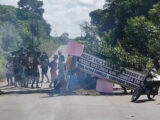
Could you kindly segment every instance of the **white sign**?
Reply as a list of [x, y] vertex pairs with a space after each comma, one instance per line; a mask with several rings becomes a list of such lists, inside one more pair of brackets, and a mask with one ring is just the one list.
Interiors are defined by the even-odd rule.
[[81, 57], [78, 57], [77, 62], [78, 68], [83, 71], [93, 75], [97, 77], [98, 77], [109, 80], [115, 83], [119, 84], [123, 86], [125, 86], [131, 89], [135, 89], [136, 88], [141, 84], [143, 84], [144, 78], [145, 78], [143, 74], [133, 71], [126, 69], [125, 68], [123, 72], [116, 71], [118, 70], [113, 70], [107, 63], [107, 62], [94, 56], [90, 55], [86, 53], [83, 53]]

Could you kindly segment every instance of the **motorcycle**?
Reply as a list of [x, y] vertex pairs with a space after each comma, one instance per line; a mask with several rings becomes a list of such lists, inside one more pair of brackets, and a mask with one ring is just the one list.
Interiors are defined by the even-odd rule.
[[145, 78], [142, 85], [141, 85], [136, 89], [135, 90], [132, 96], [131, 100], [132, 102], [136, 102], [141, 95], [147, 95], [147, 96], [149, 100], [153, 100], [156, 95], [158, 95], [159, 88], [160, 84], [160, 80], [153, 81], [155, 80], [152, 80], [158, 76], [155, 74], [155, 70], [150, 70], [152, 71], [149, 71], [147, 76]]

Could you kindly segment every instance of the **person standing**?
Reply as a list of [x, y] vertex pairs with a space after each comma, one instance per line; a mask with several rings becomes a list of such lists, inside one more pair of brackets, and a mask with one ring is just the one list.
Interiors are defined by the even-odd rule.
[[39, 84], [39, 79], [40, 77], [38, 65], [40, 65], [39, 54], [38, 52], [37, 52], [34, 57], [33, 62], [32, 70], [33, 74], [33, 81], [31, 87], [32, 88], [34, 88], [34, 84], [36, 81], [36, 88], [40, 88], [38, 84]]
[[44, 77], [44, 75], [47, 79], [48, 84], [50, 82], [49, 79], [48, 74], [47, 76], [49, 62], [49, 59], [46, 53], [44, 52], [41, 57], [41, 63], [42, 75], [42, 79], [41, 83], [43, 83]]
[[22, 68], [21, 75], [22, 73], [21, 77], [22, 75], [21, 86], [24, 87], [28, 87], [27, 83], [26, 85], [27, 81], [26, 69], [27, 67], [27, 57], [26, 53], [21, 53], [20, 56], [20, 61]]
[[77, 88], [78, 82], [76, 71], [77, 70], [71, 70], [70, 73], [70, 77], [69, 75], [67, 86], [67, 90], [71, 92]]
[[65, 59], [63, 55], [61, 55], [59, 59], [58, 70], [58, 79], [57, 86], [59, 84], [60, 87], [64, 89], [66, 86], [65, 74], [65, 70], [66, 66], [65, 68], [65, 62], [64, 64]]
[[6, 65], [6, 74], [8, 85], [8, 86], [12, 86], [13, 84], [13, 60], [9, 60], [9, 61]]
[[22, 67], [19, 57], [14, 57], [13, 63], [13, 67], [14, 71], [13, 69], [14, 73], [13, 71], [14, 75], [14, 86], [17, 87], [17, 86], [22, 84], [21, 83], [22, 78], [21, 80], [22, 71]]
[[58, 51], [58, 60], [59, 62], [62, 56], [63, 56], [61, 51]]
[[66, 71], [68, 74], [71, 70], [72, 58], [72, 56], [70, 55], [68, 55], [66, 63]]
[[51, 81], [49, 87], [51, 87], [51, 88], [55, 85], [53, 85], [55, 80], [57, 76], [56, 72], [57, 70], [57, 64], [58, 56], [56, 55], [54, 55], [54, 59], [53, 60], [50, 64], [49, 67], [51, 68], [50, 72], [51, 76]]
[[25, 69], [24, 74], [25, 72], [25, 87], [27, 88], [29, 84], [30, 81], [31, 83], [32, 76], [31, 63], [31, 53], [29, 51], [26, 53], [26, 57], [24, 59], [24, 63]]

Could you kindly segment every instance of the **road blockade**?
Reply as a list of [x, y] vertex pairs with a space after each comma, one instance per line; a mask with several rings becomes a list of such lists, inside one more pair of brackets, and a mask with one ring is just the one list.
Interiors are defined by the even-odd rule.
[[142, 74], [138, 72], [137, 72], [127, 69], [124, 68], [124, 71], [121, 72], [117, 70], [115, 70], [110, 67], [109, 66], [105, 60], [99, 58], [89, 54], [85, 53], [83, 53], [79, 58], [78, 56], [77, 63], [77, 67], [82, 71], [92, 75], [100, 78], [109, 80], [113, 82], [114, 83], [127, 87], [131, 89], [135, 89], [136, 88], [143, 83], [145, 76]]

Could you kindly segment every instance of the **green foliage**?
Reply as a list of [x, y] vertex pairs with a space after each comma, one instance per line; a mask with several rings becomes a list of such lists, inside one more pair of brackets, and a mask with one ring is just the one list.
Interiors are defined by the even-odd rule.
[[150, 41], [155, 40], [157, 40], [158, 36], [158, 30], [154, 25], [153, 23], [149, 21], [143, 16], [140, 17], [137, 17], [129, 19], [128, 21], [128, 25], [126, 25], [125, 29], [124, 27], [125, 35], [125, 36], [121, 43], [122, 43], [123, 46], [127, 52], [131, 53], [135, 53], [137, 52], [145, 56], [150, 56], [149, 53], [148, 45]]
[[[42, 17], [38, 18], [36, 16], [32, 16], [35, 14], [30, 11], [24, 11], [20, 9], [17, 9], [11, 6], [5, 6], [1, 5], [0, 8], [0, 44], [3, 50], [6, 51], [11, 51], [21, 46], [27, 47], [32, 45], [33, 46], [37, 46], [41, 44], [45, 40], [49, 40], [50, 38], [50, 34], [51, 30], [50, 26]], [[39, 10], [41, 8], [40, 6]]]
[[35, 0], [20, 0], [19, 4], [19, 8], [17, 8], [10, 6], [0, 5], [0, 74], [1, 72], [0, 77], [5, 76], [5, 66], [4, 66], [7, 60], [6, 59], [10, 56], [10, 52], [12, 52], [19, 49], [23, 47], [27, 48], [31, 46], [42, 51], [44, 51], [44, 50], [51, 55], [59, 45], [59, 43], [54, 43], [60, 39], [54, 40], [50, 35], [51, 30], [51, 26], [47, 23], [43, 17], [43, 13], [44, 11], [42, 7], [43, 3], [39, 1]]
[[5, 51], [11, 51], [15, 50], [18, 46], [18, 44], [21, 40], [20, 35], [19, 35], [17, 30], [16, 29], [15, 25], [8, 22], [1, 22], [0, 20], [0, 42], [1, 48]]
[[160, 27], [160, 2], [156, 4], [155, 4], [151, 10], [149, 12], [149, 17], [152, 22], [157, 26]]
[[152, 22], [156, 27], [158, 31], [157, 35], [157, 39], [151, 39], [149, 42], [148, 46], [150, 54], [152, 54], [154, 56], [159, 56], [160, 54], [160, 28], [159, 30], [160, 26], [160, 2], [158, 2], [158, 3], [153, 6], [153, 7], [149, 12], [149, 20], [152, 21]]
[[16, 9], [14, 7], [10, 6], [8, 6], [0, 5], [0, 20], [3, 22], [7, 22], [7, 21], [11, 23], [15, 23], [16, 21], [16, 13], [15, 15]]
[[[113, 14], [109, 13], [110, 12], [108, 10], [103, 10], [99, 9], [97, 10], [96, 10], [90, 13], [90, 17], [92, 18], [91, 20], [91, 24], [97, 27], [98, 31], [98, 33], [101, 37], [102, 36], [107, 32], [108, 32], [114, 28], [115, 27], [115, 23], [114, 19]], [[107, 11], [108, 11], [109, 12], [105, 12]]]
[[21, 0], [18, 2], [18, 6], [20, 10], [23, 10], [23, 13], [25, 11], [33, 13], [41, 17], [42, 17], [43, 13], [44, 13], [44, 9], [42, 8], [43, 4], [43, 2], [42, 1], [34, 0]]
[[99, 50], [100, 53], [108, 57], [106, 59], [112, 66], [112, 64], [116, 66], [114, 67], [119, 67], [121, 66], [132, 69], [136, 70], [143, 71], [143, 70], [148, 62], [150, 62], [147, 60], [149, 59], [145, 57], [140, 54], [134, 55], [132, 55], [124, 50], [120, 44], [120, 43], [118, 44], [114, 47], [110, 45], [108, 45], [104, 43], [100, 49]]
[[139, 70], [141, 71], [151, 65], [151, 61], [153, 61], [149, 58], [153, 58], [160, 54], [160, 28], [160, 5], [159, 0], [106, 0], [106, 2], [104, 6], [104, 9], [99, 9], [94, 11], [90, 13], [91, 21], [92, 26], [96, 26], [97, 32], [101, 38], [101, 40], [98, 45], [99, 51], [107, 60], [118, 66], [122, 66], [133, 69]]
[[95, 48], [95, 45], [96, 47], [98, 43], [97, 32], [96, 28], [87, 22], [84, 22], [84, 23], [80, 25], [81, 29], [84, 33], [83, 38], [82, 37], [81, 41], [85, 41], [86, 44], [85, 45], [86, 47], [91, 49]]
[[99, 9], [94, 11], [90, 13], [91, 19], [91, 23], [97, 27], [99, 31], [97, 32], [101, 35], [100, 36], [109, 31], [112, 30], [111, 38], [112, 37], [113, 37], [115, 41], [123, 39], [125, 33], [124, 32], [124, 28], [127, 23], [127, 20], [131, 18], [132, 17], [140, 16], [144, 15], [146, 17], [148, 16], [148, 12], [152, 7], [153, 5], [159, 1], [160, 0], [106, 0], [106, 2], [104, 6], [104, 9], [102, 10]]

